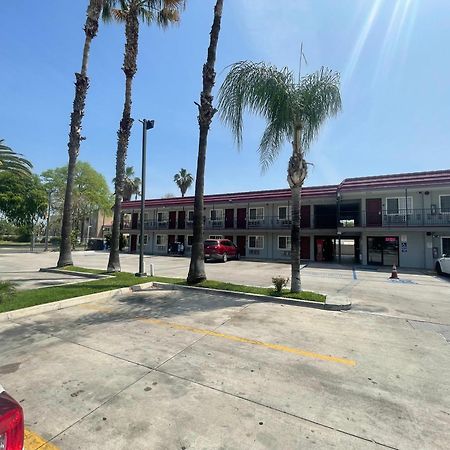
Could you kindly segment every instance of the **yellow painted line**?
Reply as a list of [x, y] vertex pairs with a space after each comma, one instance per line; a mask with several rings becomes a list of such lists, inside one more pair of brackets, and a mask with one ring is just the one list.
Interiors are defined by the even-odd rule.
[[52, 444], [53, 443], [48, 442], [43, 438], [37, 434], [31, 431], [32, 430], [25, 429], [24, 434], [24, 450], [35, 450], [39, 448], [41, 450], [59, 450], [59, 448]]
[[146, 319], [137, 319], [149, 323], [163, 326], [175, 329], [222, 338], [237, 342], [249, 344], [283, 352], [295, 354], [300, 356], [352, 366], [356, 366], [356, 361], [345, 358], [326, 355], [305, 350], [300, 349], [277, 344], [268, 343], [260, 341], [241, 337], [222, 333], [206, 329], [202, 329], [176, 323], [168, 322], [157, 319], [150, 318]]

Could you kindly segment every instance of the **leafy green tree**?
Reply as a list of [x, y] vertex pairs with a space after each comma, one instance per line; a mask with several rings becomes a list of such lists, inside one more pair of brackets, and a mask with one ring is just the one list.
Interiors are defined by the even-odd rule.
[[122, 69], [125, 75], [125, 98], [122, 116], [117, 134], [116, 170], [115, 181], [115, 201], [110, 254], [107, 268], [108, 272], [120, 271], [119, 245], [120, 233], [120, 210], [124, 192], [125, 166], [129, 139], [133, 122], [131, 116], [132, 94], [132, 83], [137, 70], [137, 62], [140, 20], [149, 25], [155, 23], [161, 27], [165, 27], [172, 23], [178, 22], [180, 9], [184, 4], [184, 0], [107, 0], [103, 12], [103, 19], [108, 20], [115, 20], [125, 24], [125, 35], [126, 39], [123, 65]]
[[287, 173], [287, 180], [291, 190], [292, 207], [291, 250], [291, 292], [301, 292], [300, 267], [300, 212], [301, 190], [307, 174], [307, 166], [305, 154], [318, 134], [321, 127], [327, 118], [337, 114], [341, 107], [339, 74], [324, 68], [303, 78], [297, 82], [292, 72], [285, 68], [281, 70], [267, 64], [244, 61], [233, 64], [220, 89], [219, 96], [219, 108], [221, 117], [231, 128], [238, 145], [242, 142], [243, 115], [245, 110], [261, 115], [268, 121], [259, 146], [260, 159], [263, 169], [267, 168], [277, 157], [285, 141], [292, 142], [292, 154], [289, 161]]
[[[0, 172], [0, 212], [12, 223], [17, 226], [22, 227], [32, 236], [34, 233], [35, 227], [39, 220], [45, 216], [47, 205], [47, 196], [46, 191], [41, 181], [37, 175], [26, 176], [12, 172]], [[33, 248], [33, 239], [31, 244]]]
[[206, 162], [207, 140], [210, 126], [216, 111], [212, 104], [213, 100], [212, 92], [215, 82], [215, 66], [217, 47], [221, 24], [223, 5], [223, 0], [217, 0], [215, 6], [213, 23], [211, 28], [209, 44], [206, 63], [204, 64], [202, 73], [203, 81], [202, 91], [200, 95], [200, 104], [197, 103], [199, 113], [198, 117], [199, 131], [199, 137], [197, 167], [194, 205], [193, 238], [192, 250], [189, 270], [187, 280], [188, 284], [195, 284], [200, 282], [206, 280], [206, 275], [204, 261], [204, 248], [203, 244], [204, 226], [203, 218], [204, 210], [204, 178]]
[[25, 175], [30, 175], [31, 173], [32, 164], [24, 158], [20, 154], [16, 153], [9, 147], [4, 144], [4, 140], [0, 138], [0, 172], [4, 172], [6, 171], [13, 172]]
[[[124, 182], [123, 200], [126, 201], [130, 200], [133, 195], [135, 196], [135, 201], [140, 193], [141, 183], [141, 179], [135, 176], [134, 167], [128, 166], [126, 168]], [[115, 184], [115, 178], [113, 178], [113, 184]]]
[[85, 104], [89, 82], [87, 71], [91, 43], [98, 31], [99, 19], [105, 0], [90, 0], [87, 9], [86, 16], [86, 20], [84, 28], [85, 36], [81, 69], [80, 73], [75, 73], [76, 80], [75, 85], [75, 94], [71, 116], [68, 149], [69, 158], [67, 174], [61, 232], [60, 252], [58, 262], [58, 267], [73, 265], [71, 250], [73, 194], [73, 187], [76, 163], [79, 153], [81, 141], [85, 139], [81, 134]]
[[[74, 172], [73, 179], [72, 200], [73, 204], [71, 229], [79, 230], [82, 234], [86, 217], [88, 217], [94, 212], [98, 210], [105, 211], [110, 211], [112, 207], [112, 201], [111, 194], [104, 176], [98, 172], [87, 162], [77, 161]], [[63, 214], [64, 200], [68, 167], [68, 165], [44, 171], [41, 175], [44, 181], [45, 188], [52, 191], [52, 208], [55, 212], [55, 216], [52, 220], [53, 223], [58, 222]], [[71, 249], [72, 247], [72, 232], [71, 234]]]
[[178, 173], [174, 175], [174, 181], [177, 185], [180, 190], [182, 197], [184, 197], [187, 190], [189, 189], [193, 182], [193, 176], [185, 169], [183, 168], [182, 167]]

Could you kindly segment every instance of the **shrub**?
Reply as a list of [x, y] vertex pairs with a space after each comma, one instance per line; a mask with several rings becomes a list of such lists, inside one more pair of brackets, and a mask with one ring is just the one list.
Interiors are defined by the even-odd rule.
[[286, 287], [289, 281], [289, 277], [284, 277], [279, 275], [272, 278], [272, 282], [274, 285], [276, 293], [281, 293], [283, 288]]
[[15, 286], [12, 282], [8, 281], [0, 281], [0, 304], [1, 304], [6, 301], [11, 299], [15, 292]]

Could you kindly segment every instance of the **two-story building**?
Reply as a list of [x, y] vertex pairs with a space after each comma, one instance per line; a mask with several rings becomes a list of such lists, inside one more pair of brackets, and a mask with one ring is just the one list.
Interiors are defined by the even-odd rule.
[[[450, 170], [353, 178], [346, 179], [338, 185], [307, 187], [302, 189], [301, 223], [301, 260], [358, 263], [365, 265], [394, 265], [416, 268], [433, 268], [436, 260], [444, 253], [450, 254]], [[238, 245], [242, 258], [253, 259], [290, 261], [290, 189], [205, 195], [204, 224], [205, 238], [228, 238]], [[176, 241], [183, 242], [189, 255], [192, 242], [193, 208], [194, 197], [154, 199], [145, 200], [144, 226], [146, 231], [143, 240], [146, 254], [167, 254], [169, 244]], [[129, 236], [129, 252], [137, 252], [140, 241], [140, 201], [127, 201], [122, 204], [122, 232]]]

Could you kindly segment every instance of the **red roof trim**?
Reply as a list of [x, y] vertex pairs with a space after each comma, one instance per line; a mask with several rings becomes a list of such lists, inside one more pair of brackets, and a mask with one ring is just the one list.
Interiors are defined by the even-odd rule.
[[[444, 184], [450, 184], [450, 169], [437, 171], [407, 173], [344, 179], [340, 185], [331, 185], [304, 187], [302, 190], [302, 197], [306, 198], [313, 197], [335, 197], [338, 190], [343, 191], [353, 191], [370, 190], [392, 188], [405, 188], [411, 186], [430, 186]], [[274, 190], [253, 191], [219, 194], [205, 195], [204, 200], [205, 204], [236, 202], [263, 202], [289, 199], [291, 195], [290, 189], [276, 189]], [[194, 196], [190, 196], [182, 198], [180, 197], [145, 200], [145, 207], [194, 205]], [[122, 203], [122, 208], [137, 208], [141, 205], [139, 200], [137, 201], [126, 201]]]

